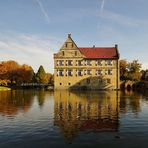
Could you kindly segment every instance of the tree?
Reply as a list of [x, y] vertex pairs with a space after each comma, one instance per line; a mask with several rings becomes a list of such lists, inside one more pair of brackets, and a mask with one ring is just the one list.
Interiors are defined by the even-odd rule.
[[29, 83], [33, 81], [34, 72], [31, 66], [29, 66], [25, 64], [23, 64], [17, 71], [18, 74], [16, 75], [18, 76], [17, 83]]
[[126, 80], [139, 81], [141, 76], [140, 70], [141, 68], [141, 64], [137, 61], [139, 60], [133, 60], [132, 62], [128, 62], [125, 60], [120, 60], [120, 79], [122, 80]]
[[127, 69], [128, 65], [128, 62], [124, 59], [122, 60], [120, 60], [120, 79], [122, 80], [126, 80], [128, 76], [128, 67]]
[[1, 79], [10, 80], [12, 85], [13, 82], [14, 84], [17, 78], [17, 69], [21, 67], [20, 66], [17, 62], [13, 61], [7, 61], [5, 62], [1, 62], [0, 71], [0, 73]]
[[128, 67], [129, 71], [129, 76], [130, 80], [137, 81], [139, 81], [141, 77], [140, 68], [141, 70], [141, 64], [137, 61], [139, 60], [133, 60], [129, 65]]
[[38, 70], [36, 74], [36, 81], [39, 83], [46, 83], [46, 73], [42, 65], [41, 65]]
[[142, 70], [141, 73], [141, 80], [148, 81], [148, 69], [144, 70]]
[[33, 77], [34, 73], [33, 69], [29, 65], [23, 64], [24, 65], [20, 65], [15, 61], [4, 61], [0, 63], [0, 82], [1, 82], [6, 85], [9, 81], [11, 85], [17, 84], [17, 85], [22, 83], [25, 82], [32, 82]]

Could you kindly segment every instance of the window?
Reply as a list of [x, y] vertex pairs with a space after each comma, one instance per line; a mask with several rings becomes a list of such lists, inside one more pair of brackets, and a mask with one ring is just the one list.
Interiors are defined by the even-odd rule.
[[81, 60], [78, 60], [77, 62], [78, 66], [81, 66], [82, 64]]
[[108, 69], [108, 75], [112, 75], [112, 70], [110, 69]]
[[75, 56], [77, 56], [77, 51], [75, 51]]
[[112, 60], [107, 60], [106, 63], [106, 65], [110, 65], [111, 67], [112, 63]]
[[68, 70], [67, 73], [68, 76], [72, 76], [72, 70]]
[[102, 70], [96, 70], [96, 75], [101, 75], [102, 74]]
[[59, 70], [58, 73], [59, 76], [63, 76], [64, 74], [63, 75], [63, 70]]
[[68, 85], [71, 85], [71, 83], [68, 83]]
[[85, 65], [91, 66], [91, 60], [86, 60], [85, 63]]
[[97, 60], [96, 63], [96, 65], [101, 66], [102, 66], [102, 61], [101, 60]]
[[65, 54], [63, 50], [62, 53], [63, 57]]
[[71, 45], [72, 49], [73, 47], [73, 42]]
[[68, 66], [72, 66], [72, 60], [68, 60], [67, 63]]
[[62, 85], [62, 83], [59, 84]]
[[87, 75], [91, 75], [91, 70], [87, 70]]
[[65, 43], [65, 47], [67, 47], [67, 43]]
[[82, 70], [78, 70], [78, 74], [77, 72], [78, 76], [82, 76]]
[[112, 75], [112, 71], [113, 70], [109, 69], [105, 71], [105, 74], [108, 75]]
[[64, 65], [64, 61], [63, 60], [59, 60], [58, 62], [58, 66], [63, 66]]

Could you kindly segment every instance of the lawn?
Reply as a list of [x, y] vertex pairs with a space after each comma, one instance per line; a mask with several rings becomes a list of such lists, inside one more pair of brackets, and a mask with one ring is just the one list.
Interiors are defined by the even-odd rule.
[[12, 90], [10, 88], [2, 86], [0, 86], [0, 91], [5, 90]]

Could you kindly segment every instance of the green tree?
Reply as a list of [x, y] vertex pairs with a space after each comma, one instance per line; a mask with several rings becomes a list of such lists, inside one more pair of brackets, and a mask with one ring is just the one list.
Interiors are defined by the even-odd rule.
[[36, 79], [35, 77], [36, 81], [36, 82], [41, 83], [46, 83], [46, 73], [42, 65], [41, 65], [38, 70], [36, 74]]

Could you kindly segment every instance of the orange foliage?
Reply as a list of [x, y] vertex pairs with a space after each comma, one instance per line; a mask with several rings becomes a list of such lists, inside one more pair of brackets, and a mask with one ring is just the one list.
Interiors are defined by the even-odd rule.
[[0, 80], [3, 81], [1, 80], [9, 81], [14, 84], [15, 82], [15, 84], [19, 84], [23, 82], [31, 82], [32, 80], [33, 75], [33, 71], [31, 67], [25, 64], [23, 65], [19, 65], [17, 62], [13, 61], [4, 61], [6, 62], [1, 62], [0, 65]]

